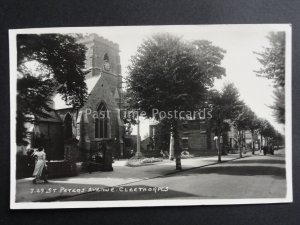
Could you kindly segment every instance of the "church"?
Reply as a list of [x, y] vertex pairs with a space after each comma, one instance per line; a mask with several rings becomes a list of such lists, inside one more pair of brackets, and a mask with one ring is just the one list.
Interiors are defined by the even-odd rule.
[[50, 117], [45, 119], [43, 118], [36, 121], [32, 131], [32, 147], [44, 146], [48, 160], [63, 160], [65, 157], [65, 144], [67, 140], [73, 140], [77, 141], [78, 152], [76, 161], [84, 161], [90, 159], [91, 156], [97, 152], [102, 145], [109, 145], [112, 150], [112, 156], [117, 157], [122, 157], [124, 148], [124, 125], [120, 117], [120, 110], [123, 97], [121, 68], [119, 51], [119, 45], [95, 34], [90, 34], [78, 40], [78, 43], [82, 43], [87, 47], [86, 58], [86, 70], [87, 72], [85, 81], [87, 86], [88, 98], [83, 107], [75, 110], [68, 102], [63, 100], [61, 95], [55, 94], [52, 99], [51, 107], [53, 110], [49, 113]]

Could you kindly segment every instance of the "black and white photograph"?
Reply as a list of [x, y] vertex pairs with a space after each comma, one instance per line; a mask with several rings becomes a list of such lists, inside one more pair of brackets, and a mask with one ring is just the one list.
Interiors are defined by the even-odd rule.
[[291, 53], [291, 40], [292, 26], [288, 24], [249, 24], [229, 25], [180, 25], [81, 27], [14, 29], [9, 30], [10, 72], [10, 146], [10, 205], [11, 209], [90, 208], [153, 206], [223, 205], [242, 204], [286, 203], [293, 202], [292, 178]]

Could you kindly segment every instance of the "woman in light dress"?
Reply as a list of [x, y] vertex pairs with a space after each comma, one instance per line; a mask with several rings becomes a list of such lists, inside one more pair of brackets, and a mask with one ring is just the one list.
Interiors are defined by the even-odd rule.
[[[36, 183], [42, 176], [43, 170], [46, 169], [47, 169], [46, 160], [46, 153], [45, 153], [43, 148], [39, 147], [38, 150], [33, 153], [33, 157], [37, 158], [36, 159], [35, 166], [33, 174], [34, 178], [33, 183]], [[44, 183], [48, 183], [47, 179], [47, 175], [45, 175], [44, 174], [43, 179], [46, 182]]]

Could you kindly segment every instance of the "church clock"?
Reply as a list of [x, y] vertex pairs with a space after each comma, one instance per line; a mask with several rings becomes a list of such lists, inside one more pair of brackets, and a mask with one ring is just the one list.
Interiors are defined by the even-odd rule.
[[110, 69], [110, 63], [107, 61], [105, 61], [103, 65], [105, 71], [109, 71]]

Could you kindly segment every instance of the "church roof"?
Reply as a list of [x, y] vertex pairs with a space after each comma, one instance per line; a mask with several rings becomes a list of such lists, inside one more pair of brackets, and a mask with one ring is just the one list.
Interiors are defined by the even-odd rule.
[[101, 77], [101, 75], [96, 75], [98, 76], [93, 76], [86, 79], [85, 81], [87, 86], [88, 92], [89, 95], [91, 92], [94, 88], [96, 84], [99, 80]]
[[[62, 99], [62, 95], [57, 93], [53, 98], [53, 109], [56, 110], [71, 108], [72, 108], [72, 105], [65, 104], [67, 103]], [[100, 75], [90, 77], [85, 80], [87, 87], [87, 91], [89, 95], [101, 77], [101, 73]]]
[[55, 111], [51, 111], [46, 113], [50, 116], [46, 118], [39, 118], [39, 121], [48, 122], [62, 122], [61, 118], [59, 117]]
[[58, 123], [62, 122], [61, 118], [57, 114], [56, 112], [52, 110], [52, 111], [49, 112], [45, 111], [43, 112], [49, 116], [47, 117], [36, 117], [36, 120], [40, 122], [53, 122], [51, 123], [55, 122]]
[[70, 108], [72, 108], [72, 105], [67, 105], [65, 101], [62, 99], [62, 95], [57, 93], [57, 95], [56, 93], [52, 100], [53, 102], [53, 109], [56, 110]]

